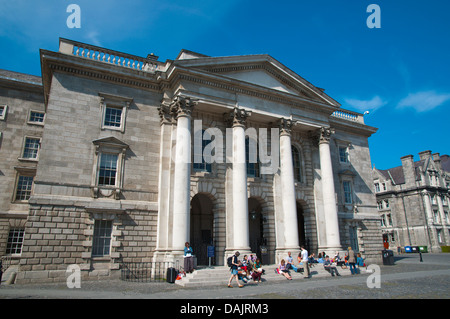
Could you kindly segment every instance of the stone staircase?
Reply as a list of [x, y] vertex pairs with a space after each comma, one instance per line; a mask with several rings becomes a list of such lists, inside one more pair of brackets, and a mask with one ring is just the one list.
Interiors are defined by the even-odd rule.
[[[231, 275], [229, 267], [225, 266], [216, 266], [212, 267], [199, 267], [192, 273], [187, 275], [180, 280], [176, 280], [176, 284], [185, 287], [194, 287], [217, 286], [226, 286]], [[282, 282], [287, 280], [284, 276], [274, 272], [278, 265], [268, 265], [262, 268], [265, 269], [265, 275], [262, 276], [261, 284], [273, 282]], [[330, 273], [324, 269], [322, 264], [315, 264], [310, 270], [311, 278], [327, 277], [331, 277]], [[303, 273], [296, 273], [291, 270], [291, 275], [293, 280], [304, 280]], [[351, 275], [350, 269], [343, 269], [338, 266], [338, 270], [341, 276]], [[256, 285], [251, 278], [246, 285]], [[236, 282], [233, 278], [232, 285], [236, 287]], [[242, 284], [241, 279], [240, 282]]]

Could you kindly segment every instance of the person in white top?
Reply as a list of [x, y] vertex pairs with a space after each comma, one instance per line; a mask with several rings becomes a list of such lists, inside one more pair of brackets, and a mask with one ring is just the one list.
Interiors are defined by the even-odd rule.
[[300, 252], [301, 258], [301, 262], [303, 266], [304, 270], [303, 273], [305, 277], [306, 278], [310, 278], [309, 264], [308, 255], [308, 251], [303, 247], [305, 246], [301, 246], [301, 254]]

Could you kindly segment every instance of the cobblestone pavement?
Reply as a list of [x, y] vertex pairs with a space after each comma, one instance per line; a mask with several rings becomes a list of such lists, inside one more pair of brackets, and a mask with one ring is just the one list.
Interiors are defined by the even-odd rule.
[[227, 278], [225, 278], [223, 287], [184, 288], [177, 285], [165, 283], [131, 283], [118, 280], [87, 282], [81, 282], [81, 289], [68, 289], [65, 283], [0, 286], [0, 299], [88, 299], [92, 298], [101, 299], [176, 299], [181, 300], [204, 299], [320, 299], [376, 299], [380, 298], [397, 299], [433, 298], [442, 299], [450, 299], [450, 254], [422, 254], [424, 262], [420, 262], [418, 253], [395, 256], [395, 265], [389, 266], [380, 265], [381, 288], [369, 288], [367, 284], [368, 279], [371, 275], [363, 272], [361, 275], [305, 279], [298, 277], [291, 281], [273, 282], [266, 282], [256, 285], [248, 285], [241, 289], [236, 288], [232, 289], [226, 287]]

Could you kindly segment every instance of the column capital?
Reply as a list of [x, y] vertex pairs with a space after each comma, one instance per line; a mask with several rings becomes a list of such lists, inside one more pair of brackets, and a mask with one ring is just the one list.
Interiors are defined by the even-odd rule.
[[333, 129], [329, 127], [322, 127], [319, 132], [319, 144], [325, 143], [329, 143], [331, 138], [331, 135], [335, 133], [334, 129]]
[[176, 123], [175, 114], [172, 112], [171, 107], [170, 105], [165, 104], [161, 104], [158, 108], [160, 119], [161, 117], [161, 125], [164, 124], [174, 124]]
[[196, 104], [197, 104], [197, 100], [195, 100], [189, 97], [179, 95], [175, 97], [173, 101], [170, 105], [170, 112], [171, 112], [176, 115], [176, 118], [183, 117], [190, 117], [193, 109]]
[[281, 118], [279, 121], [280, 135], [280, 136], [285, 135], [286, 135], [290, 136], [292, 132], [292, 127], [297, 124], [297, 122], [290, 119]]
[[246, 110], [235, 107], [231, 113], [225, 114], [225, 121], [230, 124], [229, 125], [233, 127], [237, 126], [241, 126], [245, 127], [246, 123], [246, 119], [253, 113], [250, 111], [246, 111]]

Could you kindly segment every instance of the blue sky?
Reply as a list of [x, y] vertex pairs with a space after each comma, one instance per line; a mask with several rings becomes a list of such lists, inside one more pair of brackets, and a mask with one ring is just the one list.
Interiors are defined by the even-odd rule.
[[[326, 93], [341, 103], [343, 108], [360, 112], [371, 111], [365, 118], [366, 124], [376, 127], [380, 130], [369, 139], [372, 162], [377, 168], [384, 169], [401, 165], [400, 157], [411, 153], [418, 161], [418, 152], [426, 150], [450, 155], [448, 135], [450, 118], [450, 1], [444, 0], [377, 0], [265, 1], [224, 0], [220, 1], [206, 0], [173, 1], [151, 0], [124, 1], [112, 0], [0, 0], [0, 69], [40, 75], [39, 48], [58, 51], [58, 38], [63, 37], [141, 56], [154, 52], [162, 61], [175, 58], [182, 48], [213, 56], [267, 53], [315, 85], [325, 89]], [[81, 7], [81, 29], [68, 29], [66, 22], [69, 14], [65, 11], [70, 3]], [[370, 29], [365, 22], [371, 13], [366, 11], [369, 4], [378, 4], [381, 10], [381, 29]]]

